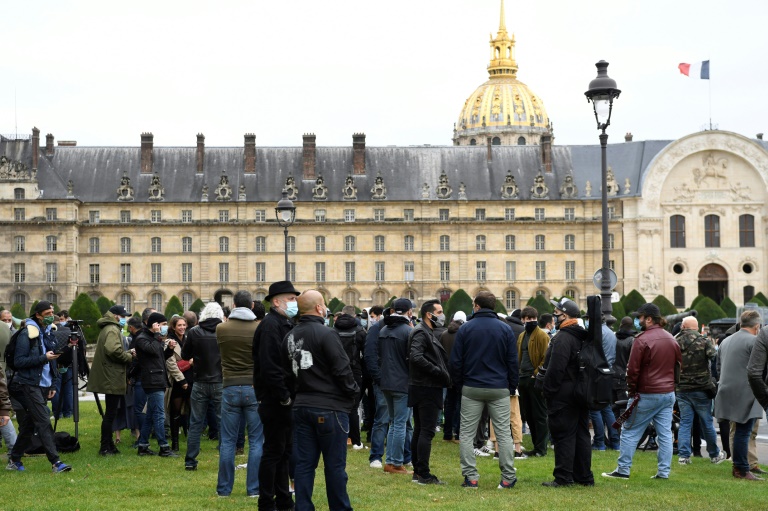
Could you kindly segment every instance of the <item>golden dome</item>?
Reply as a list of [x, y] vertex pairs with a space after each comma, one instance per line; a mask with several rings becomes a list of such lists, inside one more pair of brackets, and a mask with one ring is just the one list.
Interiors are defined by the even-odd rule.
[[542, 100], [531, 91], [528, 86], [518, 80], [516, 76], [518, 69], [514, 54], [515, 41], [514, 34], [510, 37], [506, 30], [504, 16], [504, 0], [501, 1], [501, 19], [498, 34], [490, 40], [491, 58], [488, 68], [490, 79], [475, 90], [465, 103], [455, 128], [454, 143], [458, 145], [468, 145], [474, 140], [479, 146], [485, 143], [483, 137], [487, 136], [492, 137], [496, 145], [527, 144], [538, 144], [541, 135], [549, 130], [549, 119]]

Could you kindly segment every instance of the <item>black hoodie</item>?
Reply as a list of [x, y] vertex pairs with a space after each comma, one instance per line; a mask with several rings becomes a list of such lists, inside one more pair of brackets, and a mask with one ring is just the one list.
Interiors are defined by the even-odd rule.
[[182, 359], [187, 360], [194, 359], [193, 367], [194, 381], [202, 383], [222, 383], [221, 357], [216, 335], [216, 326], [222, 322], [219, 318], [209, 318], [201, 322], [187, 332], [187, 338], [181, 352]]
[[361, 382], [362, 378], [362, 372], [361, 355], [364, 351], [364, 349], [367, 333], [363, 327], [358, 324], [356, 318], [348, 314], [343, 314], [336, 319], [333, 327], [339, 335], [345, 351], [350, 361], [350, 365], [356, 382]]

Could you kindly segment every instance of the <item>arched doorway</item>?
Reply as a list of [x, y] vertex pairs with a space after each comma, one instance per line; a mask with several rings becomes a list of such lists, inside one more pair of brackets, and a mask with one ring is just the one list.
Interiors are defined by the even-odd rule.
[[719, 304], [728, 294], [728, 275], [726, 269], [716, 263], [709, 263], [700, 270], [698, 277], [699, 282], [698, 285], [699, 294], [710, 298]]
[[214, 294], [214, 300], [219, 303], [223, 307], [228, 307], [233, 308], [233, 295], [231, 291], [227, 289], [221, 289]]

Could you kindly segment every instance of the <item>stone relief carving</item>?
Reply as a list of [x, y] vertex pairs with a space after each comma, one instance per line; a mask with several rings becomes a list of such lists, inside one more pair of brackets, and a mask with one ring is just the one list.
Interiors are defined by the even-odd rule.
[[732, 201], [736, 202], [745, 201], [749, 201], [753, 199], [749, 193], [749, 187], [746, 186], [742, 186], [740, 182], [730, 185], [730, 197]]
[[207, 184], [204, 184], [202, 188], [201, 199], [202, 202], [207, 202], [208, 200], [209, 192], [209, 188]]
[[725, 216], [725, 210], [722, 208], [701, 208], [699, 211], [700, 216], [703, 216], [707, 214], [711, 214], [715, 213], [720, 215], [721, 216]]
[[19, 161], [12, 160], [3, 154], [0, 158], [0, 179], [5, 180], [23, 180], [34, 179], [36, 174], [34, 171], [30, 172], [27, 165]]
[[241, 201], [246, 201], [246, 189], [244, 183], [239, 186], [238, 196], [238, 200]]
[[124, 172], [122, 177], [120, 186], [117, 189], [117, 197], [119, 201], [134, 201], [134, 189], [130, 183], [130, 179], [127, 174], [127, 172]]
[[452, 193], [452, 189], [449, 184], [448, 178], [444, 171], [440, 174], [438, 185], [436, 189], [436, 194], [438, 199], [449, 199]]
[[298, 189], [295, 180], [293, 176], [288, 176], [285, 183], [284, 190], [287, 192], [288, 196], [287, 198], [293, 201], [297, 199], [298, 193]]
[[386, 199], [387, 190], [382, 177], [379, 173], [375, 179], [375, 182], [371, 190], [373, 200], [382, 200]]
[[430, 193], [430, 187], [426, 182], [422, 184], [422, 189], [421, 196], [422, 200], [429, 199]]
[[216, 201], [231, 201], [232, 190], [227, 177], [226, 174], [222, 174], [219, 185], [215, 188], [214, 192], [216, 196]]
[[534, 183], [530, 190], [533, 198], [538, 199], [544, 199], [548, 197], [549, 190], [545, 183], [543, 175], [539, 171], [539, 173], [534, 179]]
[[631, 192], [631, 185], [630, 180], [629, 178], [625, 178], [623, 194], [625, 195], [629, 195]]
[[659, 280], [657, 275], [655, 274], [653, 266], [650, 266], [647, 272], [644, 273], [642, 277], [641, 291], [655, 293], [659, 292], [660, 288]]
[[726, 180], [726, 173], [728, 166], [728, 158], [723, 158], [717, 159], [711, 151], [703, 159], [703, 164], [702, 168], [694, 168], [692, 171], [695, 181], [698, 186], [705, 186], [710, 187], [719, 185], [720, 180]]
[[591, 197], [592, 191], [592, 186], [590, 181], [588, 180], [586, 181], [585, 190], [585, 197]]
[[149, 201], [163, 201], [165, 192], [159, 176], [156, 172], [152, 177], [151, 183], [148, 190], [149, 197]]
[[517, 198], [519, 193], [519, 189], [511, 172], [508, 172], [505, 178], [505, 180], [501, 188], [501, 195], [503, 199], [513, 199]]
[[460, 182], [458, 195], [458, 199], [461, 200], [467, 200], [466, 187], [467, 186], [463, 183], [465, 182]]
[[327, 200], [328, 196], [328, 189], [324, 182], [324, 178], [320, 174], [316, 180], [313, 189], [313, 200], [323, 201]]
[[607, 188], [607, 196], [616, 196], [619, 191], [619, 186], [615, 178], [614, 173], [610, 165], [607, 170], [606, 178]]
[[564, 181], [561, 186], [559, 190], [560, 196], [562, 199], [569, 198], [576, 198], [578, 195], [578, 189], [574, 183], [572, 174], [568, 173], [565, 177]]
[[357, 189], [354, 183], [352, 176], [347, 176], [345, 182], [343, 189], [343, 200], [357, 200]]
[[683, 202], [691, 202], [694, 198], [696, 194], [696, 191], [690, 188], [688, 182], [684, 182], [677, 187], [673, 187], [675, 194], [675, 200]]

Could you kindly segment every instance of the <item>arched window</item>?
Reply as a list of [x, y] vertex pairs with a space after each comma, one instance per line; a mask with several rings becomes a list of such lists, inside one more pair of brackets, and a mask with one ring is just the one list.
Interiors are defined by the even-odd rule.
[[521, 136], [520, 136], [517, 141], [517, 145], [526, 145], [526, 141], [525, 137]]
[[565, 250], [575, 250], [575, 235], [571, 234], [569, 234], [565, 236], [565, 242], [564, 246]]
[[295, 236], [288, 236], [287, 241], [287, 251], [290, 252], [295, 252], [296, 248], [296, 240]]
[[25, 311], [27, 308], [27, 298], [26, 294], [21, 292], [16, 292], [18, 293], [14, 293], [12, 300], [13, 304], [19, 304]]
[[508, 311], [511, 311], [517, 308], [517, 294], [515, 290], [507, 290], [505, 293], [505, 306]]
[[162, 306], [163, 302], [162, 294], [158, 292], [150, 294], [150, 307], [151, 307], [159, 311], [163, 310]]
[[686, 244], [685, 239], [685, 217], [681, 215], [674, 215], [670, 217], [670, 248], [685, 248]]
[[316, 248], [316, 252], [325, 252], [326, 240], [325, 236], [316, 236], [315, 238]]
[[124, 307], [127, 311], [132, 311], [132, 298], [131, 294], [127, 293], [121, 293], [118, 297], [118, 303]]
[[22, 188], [15, 188], [14, 191], [14, 199], [17, 200], [24, 200], [25, 198], [25, 190]]
[[476, 250], [479, 251], [485, 251], [486, 249], [486, 236], [484, 235], [480, 235], [476, 236]]
[[50, 235], [46, 237], [46, 251], [51, 252], [56, 252], [57, 250], [57, 236], [53, 235]]
[[229, 238], [225, 236], [223, 236], [219, 238], [219, 251], [222, 252], [229, 252]]
[[568, 297], [570, 299], [575, 301], [576, 295], [576, 291], [573, 289], [566, 289], [564, 293], [564, 296]]
[[151, 252], [154, 253], [161, 253], [162, 249], [162, 242], [160, 237], [152, 237], [151, 240]]
[[755, 294], [755, 290], [754, 286], [748, 285], [749, 286], [744, 286], [743, 291], [744, 302], [745, 304], [752, 300]]
[[127, 237], [124, 237], [120, 239], [120, 247], [121, 253], [126, 254], [132, 253], [131, 252], [131, 238]]
[[23, 236], [15, 236], [14, 239], [14, 248], [15, 252], [25, 252], [25, 237]]
[[440, 251], [449, 251], [450, 249], [450, 236], [448, 235], [442, 235], [441, 234], [439, 243]]
[[255, 251], [258, 252], [265, 252], [266, 250], [266, 238], [263, 236], [257, 236], [256, 239]]
[[515, 235], [506, 235], [505, 240], [505, 244], [507, 252], [508, 251], [514, 251], [515, 249], [516, 242]]
[[538, 250], [545, 250], [545, 236], [543, 235], [536, 235], [535, 238], [535, 249]]
[[58, 302], [58, 295], [55, 293], [50, 292], [52, 293], [47, 293], [45, 297], [46, 301], [47, 301], [53, 304], [57, 304]]
[[492, 141], [492, 145], [501, 145], [501, 141], [499, 137], [493, 137]]
[[471, 140], [470, 138], [470, 144], [471, 146], [475, 146], [476, 144], [476, 139], [472, 138]]
[[344, 302], [346, 305], [350, 305], [357, 306], [357, 292], [353, 290], [348, 290], [343, 293], [343, 298]]
[[720, 220], [718, 215], [706, 215], [704, 219], [705, 223], [705, 247], [714, 247], [712, 248], [720, 247]]
[[452, 294], [451, 290], [446, 288], [444, 288], [438, 291], [438, 299], [439, 299], [441, 303], [443, 303], [447, 302], [450, 298]]
[[356, 241], [355, 236], [350, 235], [345, 237], [345, 241], [344, 248], [345, 251], [355, 251]]
[[382, 235], [376, 235], [374, 241], [374, 250], [377, 252], [384, 252], [385, 250], [385, 237]]
[[750, 214], [745, 214], [739, 216], [739, 233], [740, 247], [755, 247], [755, 235], [754, 216]]
[[181, 295], [181, 300], [183, 309], [186, 311], [190, 310], [191, 306], [194, 301], [194, 295], [190, 292], [183, 292]]

